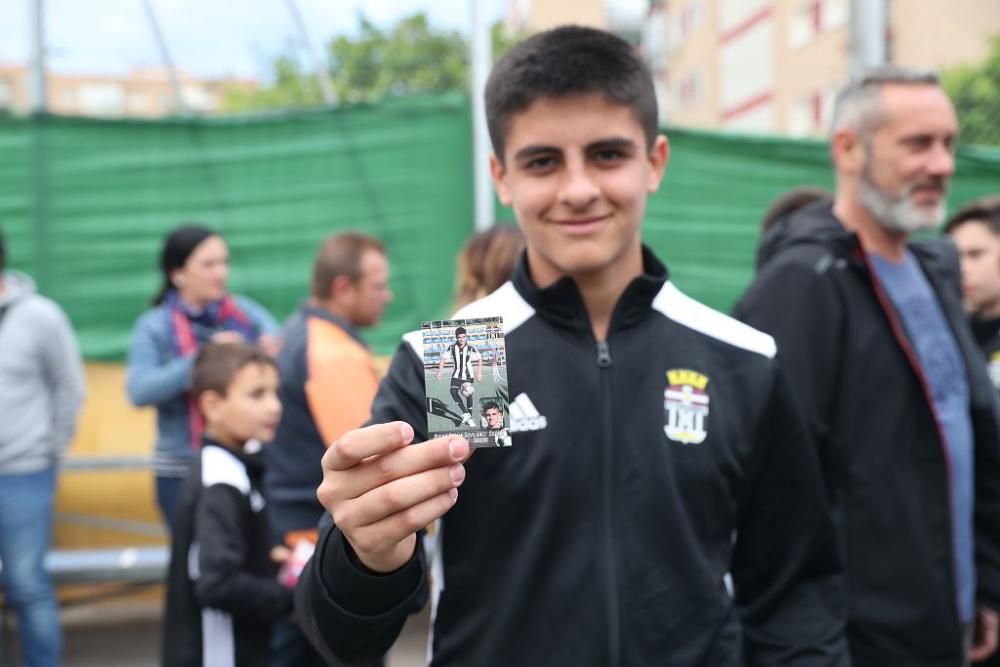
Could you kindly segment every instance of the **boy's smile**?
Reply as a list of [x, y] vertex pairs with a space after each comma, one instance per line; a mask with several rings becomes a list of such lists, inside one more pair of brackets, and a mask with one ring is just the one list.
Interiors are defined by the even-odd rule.
[[588, 94], [539, 99], [524, 111], [513, 116], [505, 141], [504, 162], [491, 157], [491, 168], [500, 200], [513, 208], [528, 241], [528, 256], [534, 280], [542, 287], [567, 274], [578, 279], [626, 281], [641, 273], [640, 228], [647, 196], [658, 189], [669, 153], [665, 137], [657, 136], [650, 150], [642, 128], [629, 107], [606, 101], [602, 95]]

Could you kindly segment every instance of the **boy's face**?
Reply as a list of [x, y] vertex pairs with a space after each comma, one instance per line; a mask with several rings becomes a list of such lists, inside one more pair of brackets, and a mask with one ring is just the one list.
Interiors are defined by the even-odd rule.
[[601, 95], [590, 94], [556, 98], [541, 98], [513, 118], [506, 137], [503, 162], [491, 156], [491, 170], [500, 200], [513, 208], [526, 237], [532, 276], [543, 287], [563, 276], [610, 278], [621, 272], [641, 272], [640, 231], [647, 196], [658, 189], [669, 154], [666, 138], [659, 135], [649, 151], [644, 131], [628, 107], [608, 102]]
[[207, 429], [210, 434], [224, 444], [239, 447], [252, 438], [266, 444], [273, 439], [283, 409], [278, 396], [279, 377], [277, 372], [272, 366], [264, 364], [248, 364], [236, 372], [224, 396], [212, 391], [204, 392], [200, 401], [205, 416]]
[[993, 233], [987, 225], [980, 221], [970, 220], [953, 229], [950, 233], [960, 251], [963, 295], [967, 309], [974, 313], [986, 312], [991, 317], [1000, 309], [1000, 237]]

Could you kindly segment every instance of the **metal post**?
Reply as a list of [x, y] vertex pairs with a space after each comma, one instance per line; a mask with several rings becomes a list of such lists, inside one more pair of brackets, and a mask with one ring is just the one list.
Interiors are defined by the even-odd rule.
[[167, 68], [172, 90], [174, 94], [175, 104], [177, 113], [181, 115], [188, 115], [189, 110], [184, 101], [182, 89], [177, 71], [174, 65], [165, 39], [160, 28], [155, 11], [152, 4], [152, 0], [143, 0], [143, 4], [150, 26], [159, 49], [164, 66]]
[[47, 99], [46, 70], [45, 64], [46, 56], [44, 21], [44, 0], [32, 0], [31, 5], [31, 24], [32, 54], [30, 72], [29, 99], [29, 107], [32, 114], [44, 113], [48, 110]]
[[866, 71], [874, 67], [884, 65], [887, 61], [888, 0], [851, 0], [850, 11], [850, 43], [849, 76], [852, 80], [859, 78]]
[[305, 24], [297, 5], [296, 0], [286, 0], [287, 6], [298, 31], [311, 65], [316, 80], [326, 105], [333, 107], [337, 106], [338, 102], [337, 96], [329, 78], [327, 61], [314, 48]]
[[472, 11], [472, 30], [470, 42], [470, 53], [471, 89], [474, 141], [474, 161], [475, 229], [481, 231], [490, 228], [494, 222], [494, 202], [492, 185], [488, 163], [491, 147], [486, 123], [484, 93], [486, 82], [491, 65], [491, 44], [490, 29], [482, 0], [470, 0]]

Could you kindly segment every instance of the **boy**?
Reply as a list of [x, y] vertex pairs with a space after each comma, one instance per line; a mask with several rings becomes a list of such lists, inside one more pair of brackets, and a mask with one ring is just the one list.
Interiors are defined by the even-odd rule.
[[971, 327], [977, 342], [987, 360], [990, 378], [996, 388], [1000, 391], [1000, 196], [990, 196], [972, 202], [964, 206], [949, 219], [945, 226], [946, 233], [950, 235], [958, 247], [960, 254], [963, 293]]
[[[685, 297], [668, 281], [666, 269], [640, 240], [646, 197], [658, 188], [668, 157], [667, 139], [658, 134], [655, 96], [650, 75], [629, 44], [601, 31], [569, 26], [536, 35], [515, 46], [497, 63], [486, 87], [486, 107], [493, 146], [492, 173], [500, 199], [513, 207], [528, 244], [511, 282], [455, 314], [459, 319], [502, 315], [511, 373], [513, 447], [469, 455], [469, 443], [457, 436], [426, 440], [420, 333], [406, 335], [374, 402], [372, 426], [347, 433], [326, 450], [319, 497], [337, 525], [321, 533], [315, 554], [297, 588], [297, 610], [312, 641], [346, 663], [375, 658], [391, 645], [408, 614], [433, 598], [431, 665], [846, 665], [840, 566], [818, 462], [778, 367], [773, 339]], [[440, 518], [438, 556], [428, 596], [425, 556], [418, 529]]]
[[167, 667], [191, 666], [266, 665], [271, 621], [292, 611], [292, 591], [276, 582], [276, 568], [269, 557], [269, 538], [264, 499], [260, 491], [263, 468], [259, 456], [260, 443], [272, 440], [282, 409], [277, 396], [278, 375], [274, 360], [257, 347], [241, 343], [209, 344], [200, 352], [193, 373], [192, 395], [207, 424], [198, 459], [193, 463], [179, 499], [169, 572], [163, 644], [163, 664]]

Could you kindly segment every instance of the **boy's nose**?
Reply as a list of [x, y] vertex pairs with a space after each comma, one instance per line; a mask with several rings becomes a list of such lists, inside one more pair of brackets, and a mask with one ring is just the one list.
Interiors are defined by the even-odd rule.
[[562, 181], [559, 195], [560, 203], [574, 209], [584, 209], [599, 197], [600, 189], [586, 169], [582, 165], [578, 166], [568, 166]]

